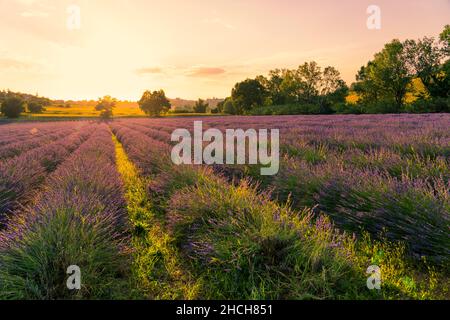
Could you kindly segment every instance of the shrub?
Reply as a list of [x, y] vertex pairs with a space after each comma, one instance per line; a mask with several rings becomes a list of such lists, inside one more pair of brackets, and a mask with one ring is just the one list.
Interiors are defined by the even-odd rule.
[[380, 100], [378, 101], [377, 101], [362, 103], [360, 107], [365, 112], [363, 113], [374, 114], [380, 114], [397, 113], [402, 111], [395, 102], [396, 101], [390, 100]]
[[22, 112], [24, 112], [24, 104], [23, 100], [17, 97], [9, 97], [2, 103], [1, 107], [1, 111], [6, 117], [11, 118], [15, 118], [19, 117]]
[[323, 109], [320, 105], [316, 104], [288, 104], [284, 105], [278, 105], [259, 107], [254, 109], [249, 112], [249, 114], [256, 115], [284, 115], [307, 114], [318, 114], [325, 113]]
[[346, 237], [336, 233], [326, 219], [319, 225], [312, 224], [308, 211], [296, 215], [286, 207], [281, 207], [257, 194], [254, 188], [243, 182], [238, 187], [231, 186], [221, 180], [207, 174], [195, 186], [186, 188], [177, 193], [171, 198], [168, 215], [170, 227], [181, 244], [183, 252], [191, 259], [194, 269], [204, 277], [203, 296], [208, 299], [265, 299], [342, 298], [356, 293], [362, 281], [362, 274], [358, 275], [348, 257], [350, 253], [345, 245]]
[[42, 104], [41, 103], [32, 101], [27, 104], [28, 111], [32, 113], [42, 113], [44, 110], [44, 108]]
[[450, 98], [437, 97], [430, 99], [419, 99], [405, 106], [405, 111], [412, 113], [431, 113], [450, 112]]
[[223, 111], [225, 114], [229, 114], [233, 115], [237, 114], [237, 111], [232, 100], [226, 100], [224, 103], [223, 107]]
[[100, 117], [103, 119], [108, 119], [112, 118], [113, 114], [113, 111], [118, 101], [110, 96], [106, 96], [100, 99], [99, 99], [97, 104], [95, 108], [98, 111], [100, 111]]
[[200, 99], [195, 103], [194, 108], [194, 112], [197, 113], [206, 113], [207, 109], [209, 105], [209, 104], [204, 101], [205, 100]]
[[[11, 242], [11, 245], [0, 252], [2, 263], [0, 269], [0, 277], [2, 281], [2, 289], [0, 293], [0, 299], [52, 299], [111, 298], [117, 289], [115, 280], [124, 269], [125, 261], [118, 251], [117, 241], [111, 241], [110, 220], [97, 219], [94, 224], [91, 220], [86, 219], [78, 212], [68, 209], [62, 209], [54, 215], [42, 216], [41, 223], [35, 225], [33, 231], [27, 231], [19, 241]], [[69, 291], [66, 286], [66, 268], [75, 263], [82, 271], [82, 290]]]
[[350, 103], [337, 103], [332, 106], [332, 109], [335, 113], [340, 114], [360, 114], [364, 113], [363, 109], [362, 109], [360, 104]]

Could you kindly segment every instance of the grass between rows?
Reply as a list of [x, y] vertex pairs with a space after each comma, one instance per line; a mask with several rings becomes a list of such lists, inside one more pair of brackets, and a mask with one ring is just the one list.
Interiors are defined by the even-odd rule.
[[124, 181], [126, 191], [125, 195], [132, 231], [131, 243], [133, 260], [132, 269], [132, 280], [137, 286], [143, 297], [153, 299], [194, 299], [198, 295], [199, 280], [195, 280], [190, 273], [183, 268], [178, 251], [170, 234], [164, 230], [164, 226], [155, 214], [146, 190], [148, 183], [147, 179], [140, 176], [135, 166], [128, 158], [120, 142], [113, 136], [116, 149], [116, 162], [118, 170]]

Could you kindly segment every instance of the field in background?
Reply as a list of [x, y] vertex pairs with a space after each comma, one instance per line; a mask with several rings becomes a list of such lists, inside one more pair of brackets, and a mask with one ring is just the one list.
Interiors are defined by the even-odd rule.
[[[96, 102], [73, 102], [71, 103], [67, 103], [71, 106], [65, 106], [57, 103], [47, 107], [45, 111], [41, 114], [26, 114], [35, 117], [99, 117], [100, 112], [95, 110]], [[114, 114], [116, 117], [131, 116], [146, 116], [139, 108], [138, 103], [128, 102], [119, 102], [114, 110]]]

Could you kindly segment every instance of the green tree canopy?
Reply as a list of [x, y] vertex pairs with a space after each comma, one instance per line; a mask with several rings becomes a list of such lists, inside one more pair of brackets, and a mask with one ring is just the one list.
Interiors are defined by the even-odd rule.
[[207, 109], [209, 106], [209, 104], [204, 101], [205, 100], [200, 99], [199, 100], [195, 102], [194, 108], [194, 112], [197, 113], [206, 113]]
[[138, 102], [140, 108], [144, 113], [148, 115], [155, 116], [159, 115], [163, 112], [167, 112], [171, 106], [170, 101], [166, 98], [164, 90], [154, 91], [152, 92], [147, 90], [143, 94], [141, 98]]
[[110, 119], [113, 115], [113, 110], [117, 104], [117, 100], [108, 95], [101, 98], [99, 98], [97, 104], [95, 108], [97, 111], [101, 111], [100, 116], [105, 119]]
[[440, 35], [440, 41], [444, 47], [445, 52], [446, 50], [447, 58], [449, 54], [450, 56], [450, 25], [446, 25], [444, 28], [443, 32]]
[[238, 113], [237, 112], [232, 99], [230, 98], [226, 98], [228, 99], [224, 100], [223, 109], [223, 113], [228, 114], [234, 115]]
[[374, 59], [368, 63], [365, 67], [361, 68], [357, 76], [360, 83], [353, 86], [363, 98], [367, 100], [369, 99], [373, 101], [388, 100], [393, 101], [399, 110], [402, 105], [412, 79], [413, 75], [409, 67], [405, 45], [396, 39], [385, 45], [381, 52], [375, 54]]
[[449, 56], [449, 53], [446, 49], [445, 41], [441, 41], [446, 38], [441, 33], [441, 40], [437, 41], [431, 37], [424, 37], [423, 39], [415, 40], [406, 40], [404, 44], [411, 73], [420, 79], [431, 97], [447, 97], [450, 89], [448, 85], [448, 74], [446, 71], [445, 63]]
[[33, 101], [31, 101], [27, 103], [27, 107], [29, 112], [34, 113], [41, 113], [45, 110], [44, 109], [43, 105], [39, 102]]
[[1, 107], [1, 111], [6, 117], [11, 118], [15, 118], [19, 117], [22, 112], [24, 112], [24, 102], [21, 98], [12, 96], [8, 97], [2, 102]]
[[258, 80], [254, 79], [245, 79], [247, 80], [237, 83], [232, 90], [231, 96], [233, 100], [236, 111], [238, 114], [242, 114], [246, 111], [250, 110], [255, 107], [263, 105], [267, 94], [266, 90], [262, 84]]
[[323, 109], [330, 104], [340, 102], [344, 102], [348, 89], [344, 81], [341, 79], [339, 71], [333, 67], [329, 66], [323, 70], [315, 61], [307, 62], [301, 65], [296, 69], [276, 69], [269, 72], [269, 77], [259, 76], [256, 78], [264, 87], [268, 93], [268, 97], [265, 104], [269, 104], [278, 105], [295, 103], [310, 104], [316, 104]]

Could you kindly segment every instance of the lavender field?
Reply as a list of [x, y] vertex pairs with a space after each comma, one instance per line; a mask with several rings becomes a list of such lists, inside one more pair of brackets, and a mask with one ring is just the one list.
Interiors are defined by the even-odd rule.
[[[75, 121], [15, 123], [0, 125], [0, 299], [413, 299], [449, 299], [450, 229], [450, 114], [402, 115], [350, 115], [242, 117], [238, 116], [190, 118], [118, 119], [109, 122]], [[174, 165], [170, 157], [172, 132], [179, 128], [193, 129], [193, 121], [203, 121], [203, 129], [280, 129], [280, 170], [275, 176], [260, 176], [259, 165]], [[81, 290], [68, 290], [66, 284], [66, 268], [72, 265], [79, 266], [82, 276]], [[366, 269], [372, 265], [381, 267], [381, 290], [368, 290]]]

